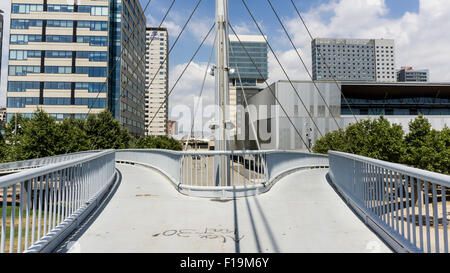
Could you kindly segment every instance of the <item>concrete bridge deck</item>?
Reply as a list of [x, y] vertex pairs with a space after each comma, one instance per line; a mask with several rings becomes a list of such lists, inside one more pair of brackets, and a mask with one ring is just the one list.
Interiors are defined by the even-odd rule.
[[58, 248], [56, 252], [113, 252], [186, 253], [207, 252], [217, 253], [292, 252], [298, 253], [321, 252], [392, 252], [346, 205], [327, 182], [326, 177], [327, 170], [321, 169], [298, 172], [285, 177], [276, 184], [268, 193], [255, 197], [242, 198], [234, 200], [220, 200], [197, 198], [183, 196], [174, 189], [166, 178], [155, 171], [144, 167], [117, 164], [121, 177], [104, 203], [82, 226]]

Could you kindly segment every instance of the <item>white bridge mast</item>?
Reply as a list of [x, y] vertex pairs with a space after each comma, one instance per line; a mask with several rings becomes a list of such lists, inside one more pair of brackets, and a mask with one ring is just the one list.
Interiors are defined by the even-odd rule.
[[[216, 111], [215, 142], [215, 151], [225, 151], [229, 150], [229, 137], [227, 133], [227, 127], [230, 126], [229, 119], [229, 65], [228, 52], [229, 42], [228, 19], [228, 0], [216, 0], [216, 15], [215, 24], [217, 39], [216, 37], [215, 52], [216, 64], [214, 73], [215, 77], [215, 104], [220, 107], [220, 111]], [[229, 160], [228, 156], [215, 156], [215, 172], [216, 184], [229, 185]]]

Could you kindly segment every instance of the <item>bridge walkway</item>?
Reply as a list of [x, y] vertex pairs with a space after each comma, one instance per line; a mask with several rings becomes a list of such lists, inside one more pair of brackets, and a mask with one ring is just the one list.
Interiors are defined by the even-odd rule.
[[268, 193], [259, 196], [229, 200], [195, 198], [182, 195], [175, 190], [166, 178], [153, 170], [146, 167], [117, 164], [121, 177], [96, 213], [89, 219], [57, 249], [57, 252], [107, 252], [190, 253], [207, 252], [216, 253], [293, 252], [298, 253], [321, 252], [391, 252], [389, 248], [353, 213], [335, 192], [326, 179], [327, 170], [321, 169], [298, 172], [282, 178]]

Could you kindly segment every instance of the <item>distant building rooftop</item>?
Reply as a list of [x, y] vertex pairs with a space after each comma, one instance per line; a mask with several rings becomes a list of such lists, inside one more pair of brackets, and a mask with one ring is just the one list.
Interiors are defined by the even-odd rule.
[[[345, 96], [366, 98], [369, 93], [372, 99], [388, 98], [405, 97], [405, 95], [416, 97], [424, 96], [428, 97], [432, 96], [438, 98], [450, 98], [450, 82], [372, 82], [349, 81], [337, 81], [341, 88]], [[317, 80], [316, 83], [334, 83], [334, 80]], [[291, 82], [310, 83], [313, 81], [293, 81]], [[278, 82], [289, 82], [285, 80], [281, 80]]]
[[239, 42], [240, 39], [243, 42], [261, 42], [265, 43], [266, 42], [263, 36], [259, 35], [244, 35], [238, 34], [238, 39], [235, 34], [230, 34], [229, 37], [230, 42]]

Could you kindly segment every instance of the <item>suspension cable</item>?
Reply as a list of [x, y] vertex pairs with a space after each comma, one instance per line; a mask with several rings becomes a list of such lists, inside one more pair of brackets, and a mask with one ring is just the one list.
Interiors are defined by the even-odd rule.
[[[243, 94], [245, 106], [247, 110], [248, 116], [249, 114], [249, 119], [253, 133], [255, 137], [257, 145], [258, 150], [261, 150], [260, 141], [259, 143], [259, 138], [257, 137], [257, 133], [254, 126], [254, 123], [249, 110], [248, 103], [244, 87], [242, 83], [242, 81], [239, 69], [237, 63], [237, 61], [235, 65], [238, 78], [240, 85], [242, 94]], [[231, 52], [233, 56], [235, 56], [233, 47], [231, 46], [230, 45]], [[236, 86], [236, 94], [238, 88]], [[237, 101], [237, 93], [236, 95], [236, 103]]]
[[[164, 63], [166, 63], [171, 53], [178, 41], [182, 34], [185, 30], [187, 26], [191, 20], [194, 14], [198, 8], [202, 0], [199, 0], [181, 30], [173, 44], [168, 53], [165, 57], [163, 61], [156, 72], [149, 85], [148, 86], [148, 91], [150, 91], [150, 87], [151, 87], [155, 79], [162, 67]], [[152, 123], [154, 119], [159, 112], [162, 106], [167, 100], [168, 99], [166, 99], [158, 110], [157, 112], [150, 122], [148, 126], [150, 126]]]
[[241, 0], [247, 10], [254, 23], [263, 37], [271, 51], [280, 66], [280, 67], [287, 78], [290, 84], [294, 90], [296, 94], [304, 108], [314, 125], [317, 130], [321, 136], [321, 137], [325, 137], [324, 136], [318, 126], [310, 112], [301, 98], [298, 92], [287, 73], [280, 61], [275, 52], [268, 41], [263, 32], [246, 3], [245, 0]]
[[[97, 94], [97, 95], [92, 103], [88, 108], [88, 112], [86, 115], [85, 119], [88, 119], [87, 118], [91, 112], [92, 108], [95, 104], [98, 99], [100, 94], [104, 92], [103, 91], [106, 87], [108, 80], [112, 75], [112, 74], [116, 69], [117, 66], [123, 55], [124, 51], [124, 46], [121, 47], [121, 52], [119, 56], [115, 62], [112, 68], [108, 74], [106, 78], [105, 83], [102, 87], [102, 89]], [[169, 8], [166, 12], [161, 22], [160, 21], [159, 27], [162, 27], [161, 26], [165, 20], [173, 6], [176, 0], [173, 0]], [[145, 14], [145, 12], [149, 6], [151, 0], [149, 0], [142, 13]], [[144, 54], [138, 59], [142, 60], [146, 53], [144, 50]], [[150, 40], [150, 46], [153, 41], [154, 40]], [[136, 30], [133, 30], [133, 32], [137, 32], [137, 28]], [[137, 68], [132, 72], [136, 72]], [[126, 42], [130, 44], [130, 41]]]
[[167, 103], [170, 95], [171, 95], [178, 83], [181, 79], [184, 74], [194, 59], [197, 55], [202, 46], [209, 36], [213, 29], [215, 25], [215, 23], [214, 22], [212, 26], [205, 37], [202, 41], [201, 43], [188, 63], [185, 67], [181, 74], [178, 78], [163, 102], [160, 105], [160, 106], [155, 114], [151, 120], [149, 124], [149, 126], [152, 124], [153, 120], [154, 120], [161, 109], [163, 105]]
[[[342, 88], [339, 84], [334, 74], [335, 73], [332, 73], [330, 68], [321, 51], [319, 47], [318, 50], [319, 54], [324, 61], [326, 67], [333, 80], [337, 86], [348, 108], [352, 114], [356, 122], [358, 122], [358, 120], [351, 107], [349, 103], [342, 90]], [[293, 0], [290, 0], [295, 10], [303, 24], [308, 33], [312, 42], [314, 39], [307, 25], [298, 9]]]
[[[91, 112], [91, 111], [98, 99], [100, 95], [106, 87], [108, 80], [116, 69], [117, 65], [118, 64], [120, 59], [121, 59], [124, 52], [124, 48], [123, 45], [121, 51], [120, 49], [120, 54], [116, 61], [115, 61], [113, 66], [106, 77], [105, 83], [97, 94], [97, 95], [91, 105], [88, 106], [88, 111], [85, 117], [86, 120], [87, 118]], [[144, 14], [148, 7], [149, 7], [150, 3], [153, 0], [149, 0], [147, 3], [147, 4], [142, 12]], [[175, 1], [176, 0], [174, 0], [171, 6], [164, 17], [165, 18], [172, 7], [172, 6]], [[160, 25], [164, 22], [164, 18]], [[137, 29], [135, 30], [133, 30], [133, 32], [137, 31]], [[126, 43], [128, 44], [131, 42], [129, 41]]]
[[[193, 132], [195, 120], [199, 103], [201, 98], [203, 94], [204, 88], [206, 81], [207, 76], [210, 64], [211, 64], [212, 57], [214, 52], [214, 46], [212, 46], [211, 51], [208, 62], [203, 79], [203, 80], [199, 96], [199, 99], [194, 107], [194, 112], [191, 125], [191, 129], [188, 135], [188, 137], [185, 146], [185, 151], [187, 151], [187, 149], [191, 135]], [[217, 38], [217, 32], [214, 39], [214, 45]]]
[[267, 0], [270, 6], [278, 20], [284, 31], [291, 44], [300, 60], [308, 75], [311, 79], [314, 86], [328, 110], [336, 124], [339, 129], [342, 129], [335, 117], [324, 97], [318, 86], [312, 76], [308, 68], [293, 42], [293, 41], [290, 36], [283, 23], [275, 9], [272, 4], [270, 0]]
[[[311, 151], [310, 147], [306, 144], [306, 143], [299, 131], [294, 124], [292, 120], [289, 116], [287, 112], [277, 97], [272, 89], [272, 88], [265, 79], [265, 83], [273, 96], [291, 124], [305, 146], [308, 150], [310, 153]], [[264, 77], [255, 62], [242, 42], [235, 31], [231, 24], [229, 23], [228, 25], [238, 40], [240, 44], [243, 48], [249, 58], [262, 78], [264, 78]]]

